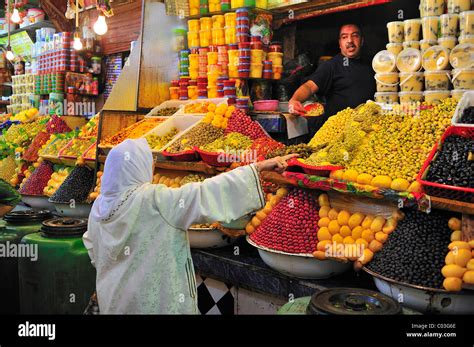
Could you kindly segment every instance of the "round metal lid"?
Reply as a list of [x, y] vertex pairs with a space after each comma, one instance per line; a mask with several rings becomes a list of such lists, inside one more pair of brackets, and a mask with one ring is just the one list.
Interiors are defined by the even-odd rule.
[[16, 224], [22, 224], [37, 223], [49, 219], [53, 217], [53, 215], [50, 211], [46, 210], [36, 210], [30, 209], [32, 210], [15, 211], [9, 213], [2, 218], [9, 223]]
[[370, 290], [355, 288], [334, 288], [321, 291], [313, 295], [307, 309], [307, 314], [330, 315], [393, 315], [400, 314], [401, 310], [400, 306], [395, 300], [380, 293]]
[[82, 236], [86, 232], [87, 228], [87, 218], [54, 218], [43, 221], [41, 231], [45, 237], [67, 237]]

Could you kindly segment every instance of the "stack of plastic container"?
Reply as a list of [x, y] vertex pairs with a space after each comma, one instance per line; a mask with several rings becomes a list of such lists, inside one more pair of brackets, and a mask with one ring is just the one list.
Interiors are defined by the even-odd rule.
[[190, 75], [189, 66], [189, 59], [190, 51], [188, 50], [181, 50], [180, 52], [179, 65], [179, 75], [180, 77], [184, 76], [188, 76]]
[[188, 100], [188, 89], [190, 78], [185, 76], [181, 77], [180, 76], [179, 85], [179, 100]]
[[212, 19], [209, 17], [202, 17], [204, 18], [200, 18], [200, 26], [199, 37], [200, 47], [207, 47], [211, 45], [212, 39]]
[[197, 85], [197, 80], [189, 80], [188, 91], [188, 99], [196, 99], [198, 98]]
[[199, 51], [198, 57], [198, 61], [199, 65], [198, 70], [198, 76], [201, 77], [207, 77], [208, 54], [209, 50], [210, 49], [204, 47], [203, 48], [199, 48], [198, 53]]
[[269, 47], [269, 51], [267, 55], [268, 60], [272, 61], [272, 79], [278, 80], [281, 79], [281, 75], [283, 70], [283, 60], [282, 45], [279, 43], [274, 42], [276, 43], [272, 43]]
[[220, 67], [221, 72], [221, 76], [227, 78], [228, 76], [228, 66], [229, 62], [228, 51], [227, 46], [223, 45], [224, 46], [219, 46], [217, 47], [218, 53], [218, 64]]
[[223, 81], [224, 85], [224, 89], [223, 87], [224, 93], [224, 97], [228, 98], [228, 105], [232, 105], [236, 103], [236, 93], [235, 80], [229, 79], [231, 80], [227, 80]]
[[197, 78], [197, 89], [198, 97], [199, 99], [206, 98], [207, 98], [207, 93], [208, 93], [207, 89], [208, 85], [208, 81], [207, 77], [201, 77], [201, 76]]
[[169, 88], [170, 99], [173, 100], [178, 100], [179, 98], [179, 80], [173, 80], [171, 81], [171, 85]]
[[250, 76], [250, 65], [251, 57], [250, 42], [240, 42], [238, 45], [239, 58], [238, 69], [238, 77], [241, 78], [249, 78]]
[[212, 45], [218, 46], [226, 44], [225, 43], [225, 29], [224, 31], [225, 23], [225, 19], [224, 15], [215, 15], [211, 17], [212, 21]]
[[250, 111], [249, 110], [249, 97], [241, 97], [236, 99], [236, 108], [237, 108], [246, 112]]
[[229, 13], [224, 14], [225, 24], [224, 30], [225, 38], [225, 44], [230, 45], [237, 44], [237, 28], [236, 30], [237, 22], [237, 15], [234, 11]]
[[246, 42], [250, 42], [250, 24], [249, 13], [247, 9], [243, 8], [240, 8], [236, 10], [236, 20], [237, 38], [237, 42], [241, 43]]
[[239, 62], [239, 53], [238, 46], [236, 45], [229, 45], [228, 48], [228, 74], [230, 78], [238, 78], [239, 76], [238, 70]]

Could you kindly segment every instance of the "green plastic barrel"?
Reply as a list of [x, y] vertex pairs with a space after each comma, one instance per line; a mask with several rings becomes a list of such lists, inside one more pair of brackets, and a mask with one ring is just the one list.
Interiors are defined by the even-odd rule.
[[20, 311], [23, 314], [82, 314], [88, 303], [91, 296], [95, 289], [95, 272], [81, 237], [87, 228], [87, 219], [65, 218], [56, 218], [44, 221], [41, 232], [26, 235], [20, 242], [37, 248], [38, 258], [36, 262], [25, 259], [19, 259]]
[[4, 216], [0, 226], [0, 314], [19, 314], [19, 293], [18, 258], [21, 254], [17, 246], [24, 236], [31, 233], [38, 232], [41, 228], [43, 220], [53, 217], [50, 212], [43, 210], [41, 211], [28, 210], [24, 211], [18, 211], [12, 212]]

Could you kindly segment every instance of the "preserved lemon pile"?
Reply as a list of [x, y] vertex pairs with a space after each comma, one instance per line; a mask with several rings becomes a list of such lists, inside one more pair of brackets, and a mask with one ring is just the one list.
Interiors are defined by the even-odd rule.
[[249, 148], [252, 144], [252, 140], [248, 137], [242, 134], [236, 132], [232, 132], [225, 136], [226, 137], [219, 138], [213, 142], [209, 144], [200, 147], [204, 150], [210, 152], [222, 152], [230, 150], [245, 150]]
[[397, 112], [385, 114], [377, 111], [376, 106], [369, 102], [355, 110], [347, 109], [330, 118], [331, 122], [328, 126], [324, 125], [310, 142], [311, 146], [318, 146], [319, 150], [304, 162], [311, 165], [324, 164], [328, 163], [345, 166], [345, 171], [340, 170], [332, 173], [331, 178], [340, 179], [383, 188], [389, 188], [401, 191], [417, 191], [418, 187], [415, 179], [418, 173], [436, 141], [440, 138], [450, 123], [457, 104], [456, 100], [450, 98], [431, 108], [422, 110], [418, 116], [409, 115]]

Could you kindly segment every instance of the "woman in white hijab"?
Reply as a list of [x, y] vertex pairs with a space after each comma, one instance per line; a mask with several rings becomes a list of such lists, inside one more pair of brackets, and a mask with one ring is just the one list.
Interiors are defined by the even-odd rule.
[[125, 141], [111, 150], [106, 160], [101, 183], [101, 193], [95, 202], [89, 217], [88, 230], [82, 238], [97, 271], [96, 284], [98, 302], [101, 313], [110, 314], [197, 314], [197, 296], [194, 270], [189, 245], [187, 230], [193, 223], [229, 222], [263, 207], [265, 202], [259, 178], [259, 171], [264, 170], [284, 171], [287, 167], [286, 160], [294, 156], [277, 158], [238, 168], [199, 183], [191, 183], [179, 188], [169, 188], [160, 184], [152, 184], [153, 162], [152, 154], [145, 139]]

